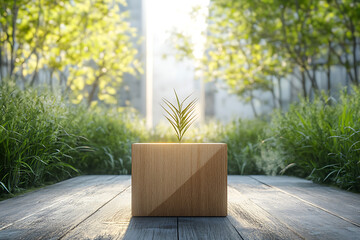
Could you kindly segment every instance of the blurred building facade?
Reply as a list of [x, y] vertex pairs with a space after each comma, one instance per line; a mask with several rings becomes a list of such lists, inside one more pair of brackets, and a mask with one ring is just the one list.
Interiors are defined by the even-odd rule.
[[[125, 74], [123, 78], [123, 82], [118, 95], [118, 101], [121, 107], [128, 107], [130, 106], [136, 109], [143, 115], [145, 114], [146, 110], [145, 104], [146, 99], [145, 88], [145, 79], [146, 79], [144, 74], [139, 74], [135, 76], [130, 74]], [[130, 15], [129, 21], [131, 26], [137, 30], [138, 39], [136, 38], [133, 39], [133, 43], [137, 50], [138, 51], [137, 58], [142, 64], [144, 68], [146, 65], [146, 47], [144, 38], [146, 33], [144, 14], [145, 8], [144, 10], [143, 0], [132, 0], [127, 2], [127, 6], [120, 5], [122, 11], [129, 11]]]

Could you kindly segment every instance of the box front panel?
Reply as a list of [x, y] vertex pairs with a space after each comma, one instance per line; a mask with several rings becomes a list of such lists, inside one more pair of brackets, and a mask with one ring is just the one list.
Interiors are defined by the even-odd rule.
[[227, 212], [227, 148], [226, 144], [132, 144], [132, 212], [133, 216], [226, 216]]

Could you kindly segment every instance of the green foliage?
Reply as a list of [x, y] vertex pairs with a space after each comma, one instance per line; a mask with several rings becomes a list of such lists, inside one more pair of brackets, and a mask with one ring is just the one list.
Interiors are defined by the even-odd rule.
[[225, 131], [223, 141], [227, 143], [228, 149], [228, 174], [259, 174], [263, 173], [263, 169], [257, 164], [258, 158], [260, 154], [260, 150], [259, 146], [265, 129], [267, 126], [267, 122], [260, 120], [243, 120], [239, 119], [238, 121], [234, 121], [227, 125]]
[[8, 1], [0, 0], [0, 7], [1, 14], [0, 23], [0, 66], [9, 66], [1, 70], [0, 79], [13, 77], [28, 85], [33, 85], [39, 77], [39, 71], [45, 71], [50, 74], [42, 74], [43, 81], [49, 82], [51, 86], [54, 80], [61, 84], [67, 92], [73, 103], [84, 102], [89, 105], [98, 100], [107, 104], [113, 104], [117, 103], [115, 96], [125, 73], [134, 75], [142, 71], [139, 62], [134, 42], [136, 41], [136, 29], [131, 27], [129, 21], [129, 12], [122, 9], [126, 5], [126, 1], [120, 0], [84, 1], [78, 0], [68, 1], [22, 0], [16, 1], [12, 0]]
[[113, 110], [106, 111], [94, 108], [87, 109], [81, 106], [74, 106], [65, 100], [43, 89], [35, 90], [30, 88], [25, 91], [21, 91], [11, 83], [0, 84], [0, 192], [15, 192], [21, 189], [40, 185], [49, 181], [58, 181], [79, 174], [129, 174], [131, 170], [131, 142], [137, 142], [146, 137], [143, 128], [144, 124], [134, 116], [128, 116]]
[[[196, 61], [202, 77], [209, 81], [224, 81], [232, 92], [237, 94], [243, 101], [250, 101], [256, 97], [254, 90], [269, 92], [274, 96], [276, 87], [279, 92], [278, 97], [279, 105], [274, 97], [273, 106], [281, 105], [281, 81], [299, 81], [294, 84], [301, 90], [301, 94], [306, 98], [309, 94], [309, 90], [319, 94], [319, 87], [316, 73], [325, 72], [327, 76], [327, 86], [329, 93], [331, 89], [331, 68], [342, 66], [351, 82], [356, 85], [360, 84], [358, 69], [359, 61], [358, 52], [360, 31], [358, 27], [360, 23], [360, 3], [356, 1], [324, 1], [320, 0], [308, 1], [286, 1], [240, 0], [236, 1], [220, 0], [212, 0], [205, 16], [207, 24], [207, 30], [203, 33], [206, 40], [204, 57], [196, 60], [194, 46], [191, 42], [191, 37], [178, 32], [172, 33], [174, 45], [180, 58], [190, 58]], [[190, 14], [201, 15], [204, 11], [200, 7]]]
[[85, 137], [79, 140], [79, 144], [88, 146], [91, 151], [79, 152], [77, 156], [78, 161], [74, 163], [74, 167], [81, 169], [82, 173], [91, 174], [131, 174], [131, 144], [134, 142], [140, 142], [147, 138], [144, 121], [139, 120], [136, 115], [129, 115], [125, 113], [120, 113], [115, 109], [107, 109], [95, 108], [90, 111], [86, 108], [82, 108], [71, 113], [72, 125], [68, 130], [74, 133]]
[[169, 116], [169, 117], [165, 116], [168, 121], [169, 121], [176, 133], [177, 138], [180, 143], [185, 133], [194, 121], [195, 121], [196, 117], [195, 110], [197, 98], [193, 100], [185, 106], [183, 106], [184, 102], [192, 95], [190, 95], [180, 102], [180, 101], [177, 94], [175, 90], [174, 91], [176, 99], [176, 103], [175, 105], [166, 99], [163, 98], [163, 101], [169, 109], [168, 111], [163, 105], [161, 105], [164, 110]]
[[69, 120], [65, 117], [68, 113], [68, 108], [52, 95], [47, 93], [44, 93], [38, 96], [36, 91], [30, 90], [25, 92], [19, 91], [15, 86], [7, 85], [0, 85], [0, 176], [1, 188], [13, 193], [19, 188], [28, 187], [43, 182], [51, 180], [59, 180], [77, 174], [78, 171], [71, 165], [74, 161], [73, 157], [73, 153], [79, 151], [81, 147], [75, 144], [77, 140], [78, 136], [73, 135], [67, 131], [66, 126]]
[[[67, 101], [44, 89], [20, 91], [12, 82], [0, 85], [0, 191], [14, 193], [21, 189], [39, 186], [47, 182], [55, 182], [79, 174], [129, 174], [131, 170], [131, 142], [174, 142], [178, 136], [170, 135], [171, 126], [166, 127], [158, 126], [152, 133], [146, 129], [143, 121], [138, 119], [136, 115], [122, 112], [118, 109], [87, 108], [81, 105], [74, 106]], [[360, 191], [360, 89], [354, 89], [350, 95], [343, 91], [338, 101], [324, 94], [311, 102], [306, 99], [292, 105], [287, 113], [277, 112], [273, 115], [270, 123], [262, 120], [235, 120], [225, 125], [217, 122], [213, 122], [192, 128], [181, 138], [182, 142], [223, 142], [228, 144], [228, 174], [288, 174], [308, 178], [318, 182], [333, 184], [345, 189]]]
[[[268, 154], [275, 153], [286, 166], [282, 172], [303, 177], [307, 177], [315, 181], [333, 184], [343, 188], [355, 191], [360, 191], [360, 93], [359, 89], [355, 89], [352, 94], [347, 94], [345, 90], [341, 95], [338, 103], [324, 94], [313, 101], [303, 100], [300, 103], [292, 105], [287, 113], [276, 113], [273, 118], [271, 123], [271, 127], [267, 133], [271, 137], [263, 144]], [[263, 161], [267, 161], [266, 157]]]

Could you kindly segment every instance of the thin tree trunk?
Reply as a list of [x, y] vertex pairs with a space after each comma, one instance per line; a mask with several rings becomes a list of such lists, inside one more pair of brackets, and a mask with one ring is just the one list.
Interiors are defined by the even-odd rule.
[[[2, 54], [3, 42], [0, 42], [0, 80], [3, 81], [3, 74], [2, 70], [3, 64], [3, 59]], [[1, 21], [0, 24], [0, 39], [3, 39], [3, 27]]]
[[346, 57], [345, 55], [346, 61], [346, 67], [345, 65], [346, 71], [349, 77], [351, 82], [354, 83], [355, 83], [355, 79], [351, 71], [350, 65], [348, 57], [347, 53], [346, 55], [345, 53]]
[[[3, 70], [2, 72], [3, 68], [3, 46], [4, 42], [0, 42], [0, 80], [3, 81]], [[1, 22], [0, 25], [0, 39], [3, 39], [3, 27]]]
[[329, 40], [328, 45], [328, 50], [327, 67], [326, 71], [327, 79], [327, 89], [329, 96], [331, 93], [331, 43]]
[[294, 84], [292, 79], [290, 79], [290, 98], [289, 99], [290, 103], [293, 102], [294, 98], [294, 93], [293, 95], [294, 91]]
[[92, 86], [91, 92], [90, 92], [87, 103], [88, 103], [88, 107], [90, 106], [91, 102], [93, 99], [95, 95], [95, 93], [98, 87], [99, 81], [99, 77], [96, 77], [94, 82]]
[[356, 48], [357, 50], [356, 36], [354, 34], [355, 28], [351, 20], [350, 18], [351, 29], [352, 37], [353, 49], [352, 53], [353, 59], [354, 77], [354, 82], [357, 87], [359, 84], [359, 82], [357, 70], [357, 58], [356, 53], [357, 55]]
[[37, 77], [37, 70], [35, 70], [30, 82], [30, 86], [33, 86], [35, 82], [35, 80]]
[[272, 87], [270, 91], [272, 96], [273, 108], [274, 109], [276, 109], [278, 107], [276, 101], [277, 103], [276, 98], [274, 90], [274, 87]]
[[282, 98], [282, 93], [281, 82], [281, 78], [277, 76], [278, 86], [279, 95], [279, 99], [278, 100], [280, 109], [283, 109]]
[[26, 84], [26, 80], [23, 74], [23, 68], [21, 65], [20, 70], [20, 77], [22, 81], [24, 88], [25, 90]]
[[313, 74], [312, 76], [309, 70], [305, 65], [306, 64], [302, 64], [304, 65], [303, 67], [305, 71], [305, 72], [309, 79], [311, 83], [311, 86], [315, 93], [317, 93], [319, 89], [319, 88], [316, 81], [315, 71], [315, 67], [313, 67]]
[[52, 92], [53, 90], [53, 75], [54, 69], [51, 69], [50, 72], [50, 80], [49, 78], [50, 88]]
[[[2, 46], [3, 48], [3, 57], [4, 55], [3, 62], [5, 73], [4, 76], [7, 77], [9, 77], [9, 63], [8, 65], [9, 57], [9, 48], [8, 50], [10, 43], [7, 39], [6, 41], [4, 41]], [[8, 25], [7, 22], [4, 28], [4, 32], [6, 32], [8, 28]], [[8, 38], [8, 35], [7, 36]]]
[[277, 108], [277, 105], [275, 91], [275, 86], [273, 82], [273, 78], [271, 78], [273, 84], [272, 85], [270, 91], [272, 95], [273, 107], [273, 109]]
[[319, 87], [317, 83], [316, 70], [317, 72], [317, 65], [315, 64], [313, 64], [312, 71], [313, 75], [312, 78], [311, 82], [312, 80], [312, 86], [314, 90], [315, 94], [319, 94]]
[[16, 5], [16, 0], [14, 0], [14, 3], [12, 11], [13, 16], [12, 17], [12, 41], [11, 48], [10, 65], [10, 77], [11, 75], [12, 77], [15, 66], [15, 59], [16, 51], [15, 46], [16, 42], [15, 37], [16, 39], [15, 33], [16, 35], [16, 24], [18, 12], [18, 8]]
[[39, 59], [37, 53], [35, 54], [36, 56], [36, 64], [34, 73], [30, 82], [30, 86], [33, 86], [36, 78], [37, 77], [38, 67]]
[[254, 99], [252, 91], [250, 91], [250, 99], [251, 97], [250, 102], [255, 118], [256, 117], [257, 119], [258, 115], [253, 101]]
[[[3, 67], [3, 63], [2, 50], [2, 44], [0, 47], [0, 80], [3, 81], [3, 70], [2, 72]], [[3, 34], [0, 34], [0, 38], [1, 36]]]
[[64, 75], [60, 70], [58, 71], [59, 77], [60, 87], [62, 87], [63, 83], [64, 85], [65, 79]]
[[327, 73], [326, 71], [327, 79], [327, 91], [330, 96], [331, 94], [331, 67], [329, 63], [327, 66]]
[[306, 78], [303, 70], [301, 70], [301, 79], [303, 94], [304, 98], [307, 98], [307, 94], [306, 83]]

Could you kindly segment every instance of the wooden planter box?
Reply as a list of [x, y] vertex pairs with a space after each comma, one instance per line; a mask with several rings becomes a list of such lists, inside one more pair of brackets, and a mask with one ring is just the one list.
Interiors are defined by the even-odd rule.
[[222, 143], [138, 143], [132, 145], [132, 216], [227, 216], [227, 145]]

